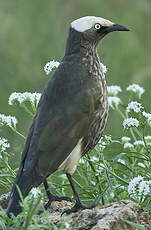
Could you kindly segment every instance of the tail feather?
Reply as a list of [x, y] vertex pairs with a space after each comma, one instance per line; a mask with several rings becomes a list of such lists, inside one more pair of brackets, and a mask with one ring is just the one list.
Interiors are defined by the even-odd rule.
[[[8, 205], [6, 213], [7, 213], [8, 217], [10, 217], [10, 214], [13, 213], [16, 217], [22, 210], [20, 203], [21, 199], [18, 191], [17, 186], [14, 186], [13, 191], [11, 195], [11, 198]], [[23, 198], [25, 198], [28, 194], [32, 188], [33, 186], [33, 184], [31, 178], [23, 175], [20, 178], [19, 183], [17, 184], [22, 194]]]

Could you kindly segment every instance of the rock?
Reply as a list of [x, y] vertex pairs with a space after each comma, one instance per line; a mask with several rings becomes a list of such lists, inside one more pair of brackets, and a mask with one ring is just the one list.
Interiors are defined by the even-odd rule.
[[[69, 221], [69, 227], [66, 229], [87, 230], [134, 230], [135, 228], [124, 222], [124, 220], [128, 220], [132, 222], [141, 224], [147, 228], [145, 229], [151, 230], [151, 227], [149, 227], [149, 222], [151, 222], [151, 217], [148, 213], [143, 211], [139, 205], [132, 201], [128, 200], [122, 200], [117, 202], [102, 206], [99, 206], [92, 209], [80, 210], [79, 212], [71, 214], [71, 218]], [[63, 201], [59, 203], [55, 201], [54, 205], [50, 208], [51, 216], [50, 214], [50, 219], [51, 223], [58, 225], [59, 225], [65, 220], [66, 216], [66, 215], [61, 216], [61, 214], [65, 209], [70, 208], [71, 208], [71, 203], [69, 202]]]
[[7, 193], [0, 196], [0, 206], [4, 209], [6, 209], [10, 198], [10, 193]]
[[[142, 210], [140, 206], [136, 203], [132, 201], [128, 200], [123, 200], [102, 206], [98, 206], [92, 209], [80, 210], [78, 212], [74, 213], [69, 216], [65, 215], [61, 216], [62, 212], [67, 209], [72, 207], [74, 205], [70, 202], [65, 201], [59, 202], [53, 202], [51, 206], [48, 210], [50, 213], [49, 218], [51, 223], [59, 227], [63, 222], [67, 220], [67, 226], [61, 230], [69, 229], [68, 230], [105, 230], [134, 230], [135, 228], [123, 221], [128, 220], [135, 223], [140, 224], [146, 228], [147, 230], [151, 230], [150, 222], [151, 224], [151, 216], [146, 212]], [[6, 208], [8, 203], [9, 198], [9, 194], [0, 196], [0, 205], [4, 208]], [[44, 222], [46, 221], [42, 215], [37, 218]]]

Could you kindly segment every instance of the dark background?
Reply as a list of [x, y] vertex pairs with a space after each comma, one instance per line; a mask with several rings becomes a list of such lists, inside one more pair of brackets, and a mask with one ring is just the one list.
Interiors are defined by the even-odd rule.
[[[9, 95], [13, 92], [22, 92], [26, 91], [33, 92], [42, 92], [44, 87], [50, 76], [46, 76], [43, 70], [43, 66], [49, 61], [53, 59], [60, 61], [63, 57], [69, 25], [72, 21], [80, 17], [88, 15], [100, 16], [124, 25], [130, 28], [132, 32], [118, 32], [108, 35], [100, 45], [98, 49], [99, 55], [103, 63], [108, 67], [108, 71], [106, 75], [107, 85], [120, 85], [124, 90], [130, 83], [137, 83], [143, 86], [146, 90], [143, 100], [147, 110], [150, 111], [150, 102], [151, 94], [150, 90], [151, 78], [151, 0], [84, 0], [25, 0], [1, 0], [0, 3], [0, 92], [0, 113], [16, 116], [19, 121], [17, 127], [20, 132], [26, 135], [31, 119], [26, 115], [22, 109], [8, 105], [8, 101]], [[7, 128], [0, 128], [0, 136], [7, 137], [12, 147], [10, 152], [20, 154], [24, 142], [22, 139]], [[112, 111], [110, 114], [106, 133], [119, 136], [121, 131], [120, 119], [116, 112]], [[126, 96], [126, 91], [122, 94]]]

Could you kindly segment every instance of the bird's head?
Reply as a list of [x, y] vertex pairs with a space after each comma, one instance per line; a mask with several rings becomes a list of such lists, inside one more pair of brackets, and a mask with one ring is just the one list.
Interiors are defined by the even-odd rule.
[[110, 21], [100, 17], [91, 16], [87, 16], [78, 19], [72, 22], [70, 27], [77, 32], [82, 33], [85, 39], [89, 41], [94, 41], [98, 42], [99, 41], [107, 34], [114, 31], [128, 31], [130, 30], [126, 27], [122, 25], [114, 23]]

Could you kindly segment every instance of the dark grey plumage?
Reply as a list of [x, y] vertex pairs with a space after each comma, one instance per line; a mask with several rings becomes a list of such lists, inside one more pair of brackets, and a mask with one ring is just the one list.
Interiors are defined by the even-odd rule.
[[97, 46], [99, 41], [108, 33], [115, 30], [128, 30], [127, 28], [118, 25], [104, 19], [93, 17], [86, 17], [72, 23], [70, 29], [64, 58], [48, 83], [43, 93], [38, 106], [37, 111], [29, 132], [23, 151], [19, 170], [12, 190], [11, 197], [7, 211], [8, 216], [12, 213], [17, 216], [21, 209], [19, 202], [20, 199], [16, 187], [17, 183], [24, 197], [27, 195], [31, 188], [37, 186], [43, 182], [50, 200], [54, 200], [54, 196], [49, 192], [46, 180], [47, 177], [58, 169], [63, 168], [66, 172], [77, 202], [71, 211], [75, 211], [79, 208], [89, 208], [81, 203], [73, 183], [71, 176], [74, 172], [80, 158], [89, 151], [94, 148], [101, 136], [106, 124], [108, 111], [106, 81], [102, 70], [102, 66], [96, 51]]

